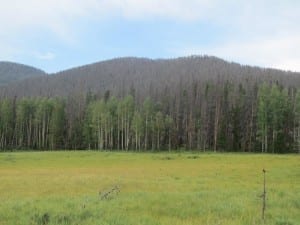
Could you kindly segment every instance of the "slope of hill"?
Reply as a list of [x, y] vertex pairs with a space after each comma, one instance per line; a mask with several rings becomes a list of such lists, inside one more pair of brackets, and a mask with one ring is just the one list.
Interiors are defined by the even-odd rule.
[[240, 83], [248, 83], [267, 81], [272, 81], [277, 82], [285, 86], [300, 86], [300, 74], [271, 69], [265, 69], [257, 67], [244, 66], [234, 63], [230, 63], [215, 57], [201, 56], [189, 57], [165, 60], [154, 60], [142, 58], [121, 58], [100, 62], [71, 69], [47, 76], [28, 79], [5, 87], [0, 90], [1, 96], [69, 96], [75, 93], [83, 93], [90, 92], [102, 95], [108, 91], [112, 94], [118, 96], [124, 96], [130, 92], [134, 91], [138, 96], [143, 96], [154, 95], [158, 96], [167, 89], [174, 93], [179, 87], [185, 87], [189, 89], [190, 84], [210, 82], [215, 83], [219, 83], [227, 80]]
[[43, 71], [30, 66], [28, 66], [21, 64], [9, 62], [0, 62], [0, 85], [4, 85], [29, 78], [37, 77], [46, 75], [47, 74]]

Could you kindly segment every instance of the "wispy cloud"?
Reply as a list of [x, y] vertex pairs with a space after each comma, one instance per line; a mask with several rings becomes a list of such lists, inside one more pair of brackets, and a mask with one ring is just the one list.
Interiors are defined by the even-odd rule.
[[[20, 41], [22, 37], [27, 35], [37, 36], [46, 31], [62, 45], [76, 46], [80, 42], [86, 42], [78, 36], [83, 29], [81, 25], [83, 20], [87, 25], [91, 21], [96, 24], [110, 23], [113, 19], [117, 18], [125, 22], [132, 21], [161, 23], [163, 21], [185, 24], [204, 24], [208, 26], [215, 26], [220, 28], [218, 41], [213, 41], [209, 43], [195, 42], [185, 42], [174, 37], [174, 42], [179, 42], [170, 52], [176, 54], [210, 54], [244, 63], [253, 64], [269, 67], [296, 70], [300, 71], [299, 67], [300, 37], [300, 1], [296, 0], [254, 0], [250, 1], [246, 0], [140, 0], [38, 0], [11, 1], [0, 0], [0, 53], [0, 59], [13, 59], [17, 54], [30, 55], [40, 60], [55, 59], [55, 55], [45, 48], [39, 49], [39, 46], [32, 46], [39, 52], [44, 52], [48, 54], [30, 54], [33, 50]], [[162, 47], [162, 51], [167, 51], [168, 46]], [[185, 35], [194, 35], [190, 32]], [[158, 32], [152, 35], [159, 35]]]
[[56, 55], [54, 53], [50, 52], [43, 53], [37, 52], [33, 52], [33, 53], [32, 55], [36, 58], [42, 60], [51, 60], [55, 59]]
[[10, 36], [16, 36], [21, 34], [25, 32], [35, 32], [40, 31], [47, 30], [53, 33], [59, 37], [59, 38], [64, 39], [67, 37], [66, 33], [70, 33], [72, 30], [71, 24], [80, 16], [84, 14], [84, 8], [81, 7], [83, 1], [78, 1], [79, 4], [74, 4], [74, 2], [69, 0], [59, 0], [61, 1], [53, 0], [45, 0], [41, 1], [37, 0], [11, 1], [0, 0], [1, 7], [0, 10], [0, 23], [2, 28], [0, 32], [1, 35]]
[[236, 2], [235, 6], [231, 4], [232, 10], [226, 9], [225, 12], [213, 18], [213, 22], [226, 29], [226, 33], [220, 34], [224, 36], [217, 42], [207, 44], [199, 43], [180, 43], [171, 48], [170, 52], [178, 56], [182, 55], [205, 54], [218, 56], [232, 61], [236, 61], [245, 64], [256, 65], [300, 72], [300, 27], [297, 22], [300, 21], [300, 1], [258, 1], [254, 0], [246, 3], [243, 1]]
[[209, 21], [213, 23], [220, 23], [224, 25], [229, 25], [228, 29], [234, 29], [238, 27], [245, 30], [251, 30], [255, 27], [266, 31], [277, 27], [291, 29], [298, 23], [300, 2], [295, 0], [288, 0], [284, 1], [276, 0], [267, 0], [263, 1], [257, 0], [250, 1], [244, 0], [230, 0], [226, 1], [220, 0], [119, 0], [79, 0], [75, 1], [71, 0], [36, 0], [12, 1], [0, 0], [0, 23], [6, 30], [10, 31], [22, 29], [28, 29], [39, 26], [46, 27], [54, 32], [61, 33], [62, 29], [73, 29], [73, 23], [82, 18], [102, 19], [116, 16], [127, 19], [139, 20], [150, 19], [154, 20], [165, 19], [181, 21]]
[[230, 61], [235, 61], [244, 64], [259, 65], [257, 66], [269, 67], [287, 70], [300, 71], [300, 34], [295, 36], [261, 38], [256, 40], [230, 41], [213, 46], [199, 46], [179, 47], [174, 50], [170, 50], [176, 55], [187, 55], [204, 54], [215, 55], [223, 58]]
[[[129, 19], [156, 19], [160, 18], [178, 20], [190, 21], [197, 20], [202, 18], [203, 19], [209, 15], [209, 11], [213, 9], [218, 1], [214, 0], [191, 0], [187, 1], [179, 0], [113, 0], [109, 1], [99, 1], [101, 7], [105, 6], [118, 13], [122, 16]], [[102, 3], [107, 2], [104, 4]], [[221, 1], [218, 2], [221, 3]]]
[[0, 32], [14, 34], [26, 31], [32, 31], [40, 28], [49, 30], [59, 37], [64, 37], [75, 29], [78, 29], [77, 23], [82, 19], [86, 19], [95, 20], [99, 22], [107, 22], [107, 19], [118, 17], [127, 20], [139, 20], [137, 21], [152, 20], [157, 21], [164, 20], [188, 22], [207, 21], [219, 22], [224, 20], [223, 16], [227, 17], [231, 15], [230, 9], [233, 5], [231, 4], [232, 0], [227, 1], [217, 0], [125, 0], [42, 0], [44, 1], [36, 0], [12, 1], [0, 0], [0, 23], [2, 28]]

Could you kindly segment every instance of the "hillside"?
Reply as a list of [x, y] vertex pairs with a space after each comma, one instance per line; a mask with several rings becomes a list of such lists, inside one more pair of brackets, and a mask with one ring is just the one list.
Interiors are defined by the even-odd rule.
[[28, 66], [21, 64], [9, 62], [0, 62], [0, 85], [6, 85], [14, 82], [23, 80], [29, 78], [44, 76], [47, 74], [43, 71], [30, 66]]
[[0, 149], [12, 148], [17, 149], [80, 149], [157, 150], [186, 149], [224, 151], [256, 151], [277, 153], [300, 152], [300, 73], [246, 66], [235, 63], [231, 63], [215, 57], [201, 56], [159, 60], [140, 58], [120, 58], [87, 65], [46, 76], [31, 78], [0, 87], [0, 124]]
[[230, 63], [215, 57], [200, 56], [163, 60], [154, 60], [142, 58], [120, 58], [96, 63], [66, 70], [49, 76], [28, 79], [8, 86], [0, 90], [1, 96], [69, 96], [78, 93], [83, 93], [90, 92], [102, 95], [107, 91], [117, 96], [124, 96], [134, 90], [137, 95], [142, 97], [150, 95], [154, 97], [160, 96], [162, 92], [169, 88], [171, 92], [175, 92], [179, 87], [185, 86], [189, 89], [190, 84], [197, 82], [203, 83], [208, 81], [215, 82], [222, 82], [226, 80], [236, 82], [249, 83], [267, 81], [275, 81], [285, 86], [300, 86], [300, 74], [270, 69], [266, 69], [255, 67], [244, 66], [234, 63]]

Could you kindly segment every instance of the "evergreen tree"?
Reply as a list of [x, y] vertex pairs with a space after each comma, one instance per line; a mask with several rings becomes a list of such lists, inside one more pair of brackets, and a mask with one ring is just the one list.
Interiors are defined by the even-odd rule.
[[50, 137], [51, 135], [50, 142], [50, 148], [53, 149], [59, 149], [64, 148], [64, 143], [65, 131], [66, 123], [65, 106], [64, 102], [58, 99], [54, 99], [53, 105], [54, 103], [53, 110], [50, 122]]

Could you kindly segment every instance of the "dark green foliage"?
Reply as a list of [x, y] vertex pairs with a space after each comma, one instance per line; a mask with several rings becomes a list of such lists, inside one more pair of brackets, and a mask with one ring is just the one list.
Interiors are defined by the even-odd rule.
[[0, 107], [1, 135], [1, 149], [57, 149], [64, 146], [65, 126], [65, 107], [63, 102], [58, 99], [36, 98], [24, 98], [15, 102], [5, 99], [0, 102], [1, 108]]
[[[188, 91], [184, 90], [178, 102], [164, 99], [165, 105], [148, 97], [139, 104], [130, 94], [120, 99], [107, 94], [101, 98], [95, 96], [91, 98], [87, 95], [84, 102], [79, 102], [75, 98], [64, 100], [57, 98], [24, 98], [17, 100], [4, 99], [0, 101], [0, 149], [51, 149], [55, 150], [64, 149], [137, 150], [149, 151], [178, 149], [228, 151], [259, 151], [271, 153], [277, 153], [298, 152], [300, 147], [300, 93], [295, 89], [287, 89], [275, 84], [261, 84], [256, 95], [254, 90], [246, 90], [241, 84], [237, 87], [227, 81], [222, 88], [211, 85], [209, 91], [205, 83], [203, 91], [208, 94], [205, 98], [195, 100], [196, 90], [191, 97]], [[204, 109], [195, 107], [197, 100]]]
[[292, 103], [292, 97], [294, 96], [289, 96], [287, 89], [280, 88], [277, 84], [270, 85], [264, 84], [259, 88], [258, 99], [258, 105], [257, 120], [258, 128], [257, 133], [259, 138], [258, 140], [261, 144], [261, 151], [264, 152], [281, 153], [293, 151], [293, 142], [296, 141], [295, 134], [293, 134], [293, 130], [295, 125], [292, 121], [294, 116], [297, 114], [292, 112], [294, 107]]
[[66, 121], [65, 108], [64, 102], [63, 102], [59, 100], [55, 100], [54, 102], [54, 106], [50, 123], [50, 145], [51, 149], [63, 149], [64, 147], [65, 126]]
[[5, 99], [1, 102], [0, 103], [0, 116], [1, 114], [0, 121], [0, 135], [1, 133], [0, 142], [0, 147], [1, 149], [10, 148], [12, 144], [11, 142], [13, 137], [14, 117], [13, 103], [10, 101], [6, 99]]

